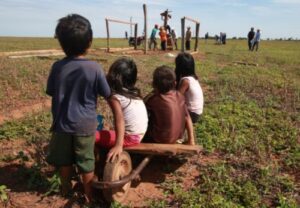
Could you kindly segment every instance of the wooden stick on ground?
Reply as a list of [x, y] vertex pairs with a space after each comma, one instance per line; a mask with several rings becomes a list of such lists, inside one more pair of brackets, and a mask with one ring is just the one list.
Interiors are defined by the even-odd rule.
[[125, 150], [132, 153], [144, 154], [149, 155], [172, 155], [174, 156], [178, 154], [184, 154], [193, 155], [198, 154], [204, 149], [200, 146], [196, 145], [173, 144], [167, 144], [149, 143], [142, 143], [135, 146], [127, 147], [123, 148]]

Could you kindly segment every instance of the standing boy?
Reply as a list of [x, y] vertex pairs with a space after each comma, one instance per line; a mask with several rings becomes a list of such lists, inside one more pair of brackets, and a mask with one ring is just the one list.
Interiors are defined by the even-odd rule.
[[190, 50], [191, 39], [192, 37], [191, 28], [189, 27], [187, 27], [186, 35], [186, 39], [185, 43], [186, 47], [186, 50]]
[[100, 95], [106, 98], [110, 96], [111, 92], [106, 80], [105, 75], [100, 65], [95, 62], [88, 60], [84, 57], [91, 45], [93, 36], [90, 22], [85, 18], [76, 14], [71, 14], [59, 20], [55, 31], [55, 35], [67, 57], [54, 63], [48, 79], [46, 93], [52, 97], [52, 111], [53, 121], [51, 129], [52, 133], [52, 137], [49, 146], [49, 153], [47, 157], [47, 162], [57, 167], [59, 171], [62, 184], [62, 194], [67, 195], [71, 190], [71, 177], [73, 164], [76, 164], [82, 178], [84, 188], [85, 196], [87, 203], [91, 202], [92, 191], [91, 184], [94, 174], [94, 146], [96, 126], [96, 117], [97, 95]]
[[177, 41], [177, 36], [176, 32], [174, 28], [172, 28], [171, 33], [172, 40], [176, 50], [178, 50]]
[[152, 30], [150, 37], [149, 47], [150, 51], [151, 49], [152, 44], [154, 44], [154, 46], [153, 50], [155, 50], [157, 47], [156, 35], [158, 31], [158, 25], [156, 24]]
[[153, 94], [148, 95], [145, 99], [146, 108], [149, 114], [149, 123], [147, 132], [144, 140], [151, 142], [170, 144], [176, 143], [177, 140], [182, 138], [185, 129], [187, 129], [188, 137], [188, 144], [193, 145], [195, 144], [193, 130], [193, 125], [185, 103], [185, 98], [180, 92], [175, 89], [176, 83], [176, 79], [174, 71], [170, 67], [166, 66], [161, 66], [156, 69], [153, 74], [153, 87], [154, 89]]

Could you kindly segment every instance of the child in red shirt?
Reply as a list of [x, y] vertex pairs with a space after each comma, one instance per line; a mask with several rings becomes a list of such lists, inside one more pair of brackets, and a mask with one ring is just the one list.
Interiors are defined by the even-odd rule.
[[179, 92], [175, 90], [176, 82], [176, 77], [174, 71], [170, 67], [166, 66], [161, 66], [156, 69], [153, 74], [153, 86], [154, 90], [152, 94], [148, 95], [145, 99], [146, 106], [149, 116], [149, 120], [148, 129], [146, 134], [145, 139], [152, 142], [171, 144], [176, 143], [177, 140], [182, 138], [185, 129], [187, 129], [188, 137], [188, 144], [193, 145], [195, 144], [193, 132], [193, 127], [192, 122], [185, 103], [185, 99], [183, 95]]

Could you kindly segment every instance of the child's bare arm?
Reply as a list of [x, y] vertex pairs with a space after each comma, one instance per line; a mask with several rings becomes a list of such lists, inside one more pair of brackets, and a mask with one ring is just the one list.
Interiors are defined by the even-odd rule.
[[123, 149], [123, 143], [125, 131], [125, 127], [123, 113], [121, 107], [121, 106], [118, 100], [112, 96], [108, 99], [108, 102], [112, 110], [114, 118], [114, 123], [116, 134], [116, 142], [114, 147], [110, 149], [110, 150], [107, 157], [107, 162], [109, 161], [113, 161], [122, 153]]
[[189, 81], [187, 79], [183, 79], [180, 83], [178, 90], [181, 94], [183, 94], [188, 90], [189, 86]]
[[189, 115], [185, 117], [186, 126], [188, 137], [188, 144], [191, 145], [195, 145], [195, 140], [194, 135], [193, 124], [190, 116]]

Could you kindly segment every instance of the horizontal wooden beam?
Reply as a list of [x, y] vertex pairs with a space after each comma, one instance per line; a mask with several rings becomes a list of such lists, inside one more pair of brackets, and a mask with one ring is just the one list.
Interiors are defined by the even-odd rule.
[[121, 20], [107, 18], [105, 20], [109, 21], [110, 22], [114, 22], [124, 24], [135, 25], [138, 23], [134, 23]]
[[148, 143], [141, 143], [137, 145], [129, 147], [125, 147], [124, 150], [131, 153], [135, 153], [147, 155], [167, 155], [174, 156], [179, 154], [192, 155], [199, 154], [203, 149], [201, 146], [197, 145], [174, 144], [168, 144]]
[[191, 21], [195, 23], [199, 24], [200, 22], [192, 18], [184, 16], [186, 17], [183, 17], [187, 20]]

